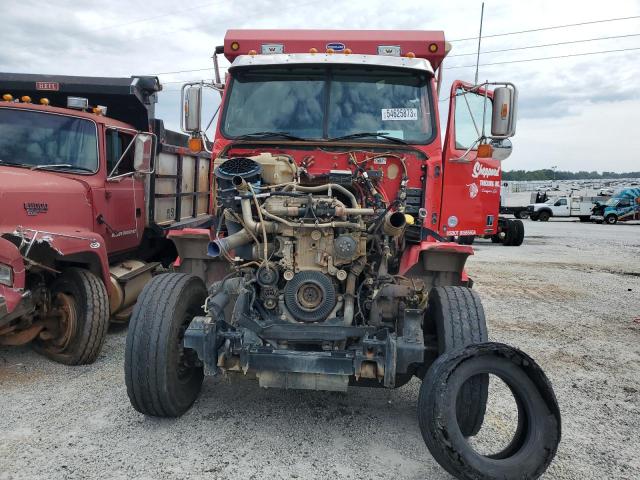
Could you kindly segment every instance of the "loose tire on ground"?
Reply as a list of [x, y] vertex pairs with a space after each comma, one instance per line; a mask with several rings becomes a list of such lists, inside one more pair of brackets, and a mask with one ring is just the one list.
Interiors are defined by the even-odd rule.
[[[418, 419], [423, 438], [434, 459], [444, 468], [458, 479], [535, 479], [543, 474], [555, 456], [561, 437], [561, 419], [558, 404], [550, 382], [535, 361], [521, 351], [503, 344], [483, 343], [452, 351], [440, 357], [433, 363], [423, 381], [418, 400]], [[466, 440], [458, 422], [455, 407], [460, 394], [459, 389], [466, 385], [465, 380], [486, 372], [499, 376], [509, 387], [518, 406], [518, 425], [513, 439], [501, 452], [488, 456], [477, 453]]]
[[107, 291], [103, 282], [90, 271], [79, 268], [68, 268], [54, 282], [51, 287], [52, 305], [56, 321], [56, 330], [44, 330], [42, 334], [51, 334], [52, 338], [43, 339], [39, 338], [34, 341], [33, 347], [38, 352], [57, 362], [69, 365], [91, 364], [95, 361], [100, 352], [105, 340], [109, 322], [109, 303]]
[[203, 314], [202, 307], [207, 294], [205, 286], [201, 279], [191, 275], [175, 273], [158, 275], [146, 285], [138, 299], [131, 318], [126, 342], [125, 361], [125, 379], [127, 390], [132, 406], [143, 414], [161, 417], [178, 417], [189, 409], [199, 394], [203, 379], [203, 370], [201, 366], [195, 366], [195, 352], [189, 349], [183, 349], [182, 342], [184, 331], [195, 315]]
[[[430, 291], [426, 319], [429, 326], [424, 329], [428, 331], [434, 327], [438, 342], [438, 351], [440, 355], [474, 343], [486, 342], [488, 337], [484, 312], [479, 295], [469, 288], [458, 286], [435, 287]], [[488, 389], [488, 375], [480, 375], [466, 384], [460, 395], [458, 403], [458, 417], [461, 430], [465, 436], [473, 436], [479, 431], [482, 425], [486, 408]]]
[[543, 211], [538, 214], [538, 218], [541, 222], [545, 222], [549, 220], [550, 216], [551, 216], [550, 213], [546, 211]]

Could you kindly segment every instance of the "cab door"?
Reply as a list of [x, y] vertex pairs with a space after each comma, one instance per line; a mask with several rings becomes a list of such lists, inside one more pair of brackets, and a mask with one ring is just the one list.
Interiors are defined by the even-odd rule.
[[486, 135], [491, 135], [492, 100], [493, 92], [475, 88], [470, 84], [460, 81], [455, 81], [451, 89], [448, 121], [443, 150], [443, 176], [442, 205], [439, 228], [440, 234], [448, 237], [496, 234], [500, 200], [501, 172], [501, 162], [493, 158], [478, 158], [478, 140], [483, 133], [483, 123]]
[[145, 224], [144, 184], [142, 177], [134, 175], [134, 148], [133, 141], [136, 133], [112, 128], [108, 128], [105, 135], [107, 166], [107, 179], [105, 185], [105, 209], [99, 221], [105, 230], [104, 235], [109, 253], [133, 249], [140, 245]]

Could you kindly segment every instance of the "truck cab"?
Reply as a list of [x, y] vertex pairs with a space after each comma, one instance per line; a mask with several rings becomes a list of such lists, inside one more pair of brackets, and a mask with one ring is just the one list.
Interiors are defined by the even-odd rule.
[[608, 224], [614, 224], [620, 221], [627, 221], [640, 220], [640, 188], [627, 188], [618, 192], [603, 205], [602, 212], [592, 216], [592, 220], [600, 223], [604, 222]]
[[208, 223], [209, 160], [186, 149], [187, 136], [166, 131], [161, 121], [154, 118], [154, 106], [161, 87], [156, 77], [98, 78], [11, 74], [0, 74], [0, 266], [0, 344], [14, 345], [34, 342], [35, 347], [53, 359], [66, 363], [91, 363], [99, 352], [109, 321], [126, 321], [138, 294], [154, 270], [175, 260], [177, 251], [165, 234], [168, 230], [185, 226], [202, 226]]

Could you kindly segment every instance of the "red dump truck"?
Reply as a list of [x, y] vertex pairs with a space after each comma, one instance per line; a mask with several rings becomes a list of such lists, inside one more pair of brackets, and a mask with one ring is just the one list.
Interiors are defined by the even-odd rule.
[[98, 356], [110, 321], [126, 321], [140, 291], [158, 267], [167, 266], [176, 259], [175, 246], [165, 237], [168, 230], [190, 226], [202, 227], [210, 223], [209, 206], [210, 157], [186, 150], [187, 136], [163, 129], [163, 121], [154, 118], [154, 107], [161, 87], [156, 77], [106, 78], [35, 75], [0, 73], [0, 345], [18, 345], [32, 342], [36, 349], [54, 360], [69, 364], [91, 363]]
[[[473, 248], [448, 241], [448, 237], [497, 234], [501, 162], [512, 149], [507, 139], [515, 133], [516, 88], [508, 82], [473, 85], [455, 80], [450, 93], [447, 130], [440, 126], [438, 93], [442, 80], [442, 63], [450, 48], [441, 31], [408, 31], [230, 30], [214, 56], [222, 54], [231, 62], [225, 82], [183, 86], [183, 130], [191, 135], [193, 147], [207, 145], [200, 116], [203, 87], [217, 89], [222, 95], [213, 146], [212, 199], [213, 229], [172, 235], [180, 256], [179, 272], [158, 275], [144, 287], [134, 310], [127, 337], [124, 374], [131, 403], [142, 414], [173, 418], [187, 411], [198, 396], [205, 375], [244, 375], [256, 379], [261, 387], [345, 391], [351, 386], [397, 388], [416, 377], [422, 382], [417, 415], [424, 440], [438, 462], [459, 478], [537, 478], [553, 460], [560, 437], [560, 413], [551, 385], [535, 362], [524, 353], [502, 344], [488, 343], [484, 311], [463, 267]], [[499, 375], [514, 394], [521, 420], [512, 442], [490, 458], [475, 451], [467, 439], [482, 428], [487, 400], [488, 374]]]

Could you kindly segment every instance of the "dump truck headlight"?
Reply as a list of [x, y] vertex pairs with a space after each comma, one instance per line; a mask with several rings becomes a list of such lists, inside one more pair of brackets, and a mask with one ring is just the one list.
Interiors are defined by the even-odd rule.
[[13, 271], [11, 267], [7, 265], [0, 263], [0, 284], [3, 284], [7, 286], [13, 286]]

